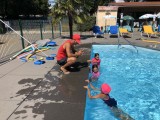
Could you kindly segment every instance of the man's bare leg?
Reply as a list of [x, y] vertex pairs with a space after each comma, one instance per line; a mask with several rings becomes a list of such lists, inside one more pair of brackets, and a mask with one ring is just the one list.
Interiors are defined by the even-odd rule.
[[70, 72], [66, 70], [66, 66], [67, 67], [75, 63], [76, 62], [76, 58], [72, 57], [73, 58], [68, 58], [67, 61], [68, 62], [64, 65], [60, 67], [62, 68], [60, 68], [63, 72], [65, 74], [69, 74]]

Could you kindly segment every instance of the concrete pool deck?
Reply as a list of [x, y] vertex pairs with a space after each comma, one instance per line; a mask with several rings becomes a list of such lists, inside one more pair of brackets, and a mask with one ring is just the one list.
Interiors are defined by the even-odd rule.
[[[90, 34], [81, 34], [82, 40], [82, 44], [76, 47], [84, 50], [85, 54], [78, 59], [75, 69], [71, 69], [72, 73], [68, 75], [64, 75], [59, 71], [59, 67], [56, 63], [56, 60], [46, 61], [46, 63], [42, 65], [34, 65], [32, 61], [24, 63], [16, 59], [5, 64], [0, 67], [0, 116], [1, 120], [46, 120], [83, 120], [84, 118], [86, 90], [82, 87], [87, 84], [83, 81], [88, 77], [89, 70], [86, 61], [90, 56], [91, 46], [94, 44], [104, 44], [108, 45], [113, 44], [118, 44], [117, 37], [112, 37], [110, 38], [108, 34], [103, 35], [105, 38], [102, 37], [94, 38], [94, 36]], [[140, 33], [135, 31], [132, 38], [126, 37], [129, 42], [121, 38], [120, 39], [120, 44], [128, 44], [132, 43], [133, 45], [147, 48], [160, 50], [160, 46], [156, 43], [150, 42], [145, 42], [141, 40], [135, 40], [141, 38]], [[55, 39], [58, 45], [52, 50], [45, 51], [45, 53], [49, 55], [57, 52], [57, 50], [62, 42], [66, 40], [66, 35], [61, 38]], [[160, 38], [152, 38], [142, 37], [149, 40], [160, 41]], [[39, 58], [45, 55], [39, 54], [36, 56]]]

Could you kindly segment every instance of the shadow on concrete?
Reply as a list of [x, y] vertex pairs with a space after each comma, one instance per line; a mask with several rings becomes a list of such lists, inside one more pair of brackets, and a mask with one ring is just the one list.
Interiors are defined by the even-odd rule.
[[76, 62], [75, 64], [71, 65], [71, 66], [66, 68], [68, 71], [73, 72], [78, 72], [82, 69], [80, 68], [88, 67], [88, 63], [86, 62]]
[[127, 35], [123, 35], [124, 38], [132, 38], [132, 37]]
[[0, 46], [2, 44], [4, 44], [4, 42], [0, 42]]
[[104, 38], [104, 36], [102, 35], [98, 35], [97, 38]]
[[160, 38], [157, 36], [153, 36], [153, 35], [150, 37], [149, 38], [147, 34], [141, 36], [146, 37], [146, 39], [151, 38]]
[[[90, 54], [84, 54], [84, 55], [80, 57], [74, 67], [80, 69], [77, 71], [72, 72], [68, 75], [64, 75], [60, 72], [59, 71], [58, 65], [55, 65], [52, 70], [47, 73], [44, 78], [33, 79], [27, 78], [29, 79], [23, 79], [17, 83], [22, 86], [24, 86], [24, 89], [19, 90], [13, 98], [15, 98], [19, 96], [23, 95], [27, 96], [22, 104], [20, 103], [18, 108], [15, 110], [14, 115], [14, 119], [22, 119], [26, 118], [31, 117], [29, 110], [29, 108], [32, 112], [32, 119], [38, 119], [39, 114], [44, 116], [43, 120], [83, 120], [84, 118], [85, 100], [86, 94], [86, 90], [82, 87], [87, 84], [83, 81], [88, 78], [88, 72], [89, 74], [88, 65], [86, 62], [90, 57]], [[86, 48], [86, 53], [89, 53], [90, 51], [91, 44], [84, 44], [80, 46], [77, 46], [77, 48]], [[33, 104], [28, 104], [27, 102], [31, 103]]]
[[110, 38], [117, 38], [118, 40], [118, 36], [116, 35], [110, 35]]

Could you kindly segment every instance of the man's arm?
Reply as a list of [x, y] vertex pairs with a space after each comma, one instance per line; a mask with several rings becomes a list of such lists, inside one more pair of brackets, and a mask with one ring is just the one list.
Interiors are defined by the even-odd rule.
[[78, 57], [79, 55], [79, 53], [75, 52], [76, 53], [71, 53], [71, 48], [72, 50], [71, 46], [72, 47], [69, 43], [66, 43], [65, 46], [66, 52], [68, 57]]
[[89, 86], [84, 86], [84, 88], [86, 88], [88, 92], [88, 97], [91, 99], [103, 98], [102, 99], [105, 97], [103, 94], [98, 94], [94, 96], [91, 95], [90, 90], [88, 87]]
[[73, 45], [71, 47], [72, 52], [75, 53], [77, 52], [77, 49], [76, 51]]
[[71, 49], [74, 54], [76, 53], [81, 54], [79, 56], [83, 54], [83, 50], [81, 50], [77, 51], [74, 47], [72, 44]]
[[65, 46], [66, 52], [68, 57], [77, 57], [81, 55], [82, 55], [82, 51], [74, 52], [76, 53], [71, 53], [72, 47], [69, 43], [66, 43]]

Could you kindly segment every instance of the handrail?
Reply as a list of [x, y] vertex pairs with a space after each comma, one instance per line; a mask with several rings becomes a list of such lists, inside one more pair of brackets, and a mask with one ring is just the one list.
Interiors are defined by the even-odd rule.
[[[137, 53], [138, 53], [138, 49], [135, 47], [137, 46], [135, 46], [129, 41], [123, 37], [122, 38], [130, 44], [128, 45], [130, 45], [135, 48]], [[119, 41], [119, 37], [118, 40], [118, 49], [120, 45], [121, 45]]]
[[120, 45], [119, 39], [119, 35], [118, 38], [118, 48], [119, 48], [121, 44]]

